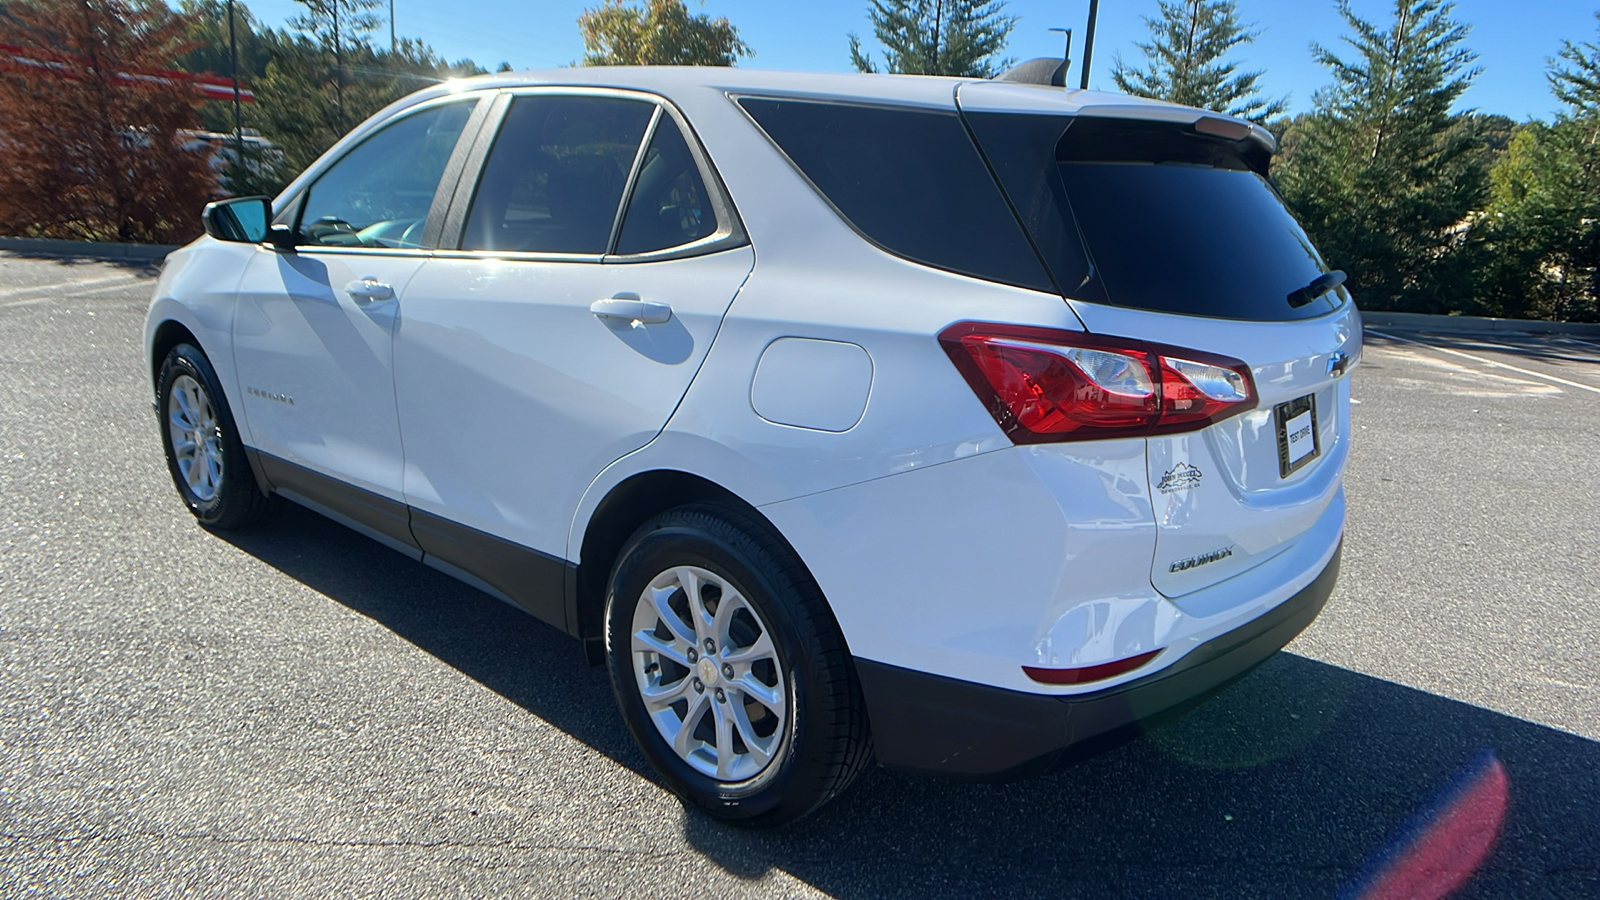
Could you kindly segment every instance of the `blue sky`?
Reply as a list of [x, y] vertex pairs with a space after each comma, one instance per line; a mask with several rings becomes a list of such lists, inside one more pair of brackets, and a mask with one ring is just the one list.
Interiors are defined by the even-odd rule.
[[[1550, 116], [1557, 107], [1545, 80], [1546, 58], [1556, 55], [1562, 39], [1595, 42], [1597, 0], [1458, 0], [1455, 17], [1474, 26], [1467, 45], [1479, 54], [1480, 75], [1459, 105], [1522, 119]], [[422, 38], [448, 59], [468, 57], [491, 69], [504, 59], [519, 69], [564, 66], [581, 58], [582, 46], [575, 23], [580, 12], [601, 0], [394, 0], [398, 34]], [[820, 71], [848, 71], [847, 34], [854, 31], [873, 47], [866, 0], [808, 0], [798, 3], [769, 0], [690, 0], [691, 10], [729, 18], [757, 53], [741, 66]], [[1273, 96], [1288, 94], [1293, 112], [1309, 109], [1315, 91], [1329, 82], [1327, 71], [1313, 62], [1308, 47], [1315, 40], [1336, 48], [1345, 30], [1331, 0], [1238, 0], [1241, 17], [1265, 32], [1237, 55], [1246, 68], [1266, 71], [1261, 83]], [[1088, 0], [1009, 0], [1006, 10], [1019, 19], [1006, 54], [1019, 59], [1060, 54], [1062, 38], [1048, 27], [1074, 27], [1074, 59], [1081, 59]], [[1137, 60], [1133, 42], [1147, 36], [1140, 16], [1155, 15], [1156, 0], [1102, 0], [1091, 85], [1111, 88], [1109, 72], [1115, 53]], [[242, 0], [262, 22], [278, 27], [299, 8], [292, 0]], [[1387, 21], [1394, 0], [1351, 0], [1356, 13], [1370, 20]]]

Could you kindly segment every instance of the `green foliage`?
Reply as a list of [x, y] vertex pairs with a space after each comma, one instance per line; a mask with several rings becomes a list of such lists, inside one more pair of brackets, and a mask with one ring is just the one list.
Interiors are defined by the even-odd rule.
[[754, 55], [752, 49], [739, 38], [737, 30], [726, 18], [713, 19], [706, 15], [691, 15], [682, 0], [645, 0], [642, 8], [620, 0], [607, 0], [602, 6], [586, 10], [577, 21], [586, 48], [583, 65], [672, 65], [733, 66], [739, 57]]
[[1261, 33], [1239, 22], [1235, 0], [1159, 0], [1159, 19], [1143, 18], [1152, 35], [1149, 43], [1135, 43], [1145, 58], [1145, 68], [1137, 68], [1124, 62], [1119, 54], [1114, 63], [1112, 78], [1119, 89], [1127, 93], [1181, 104], [1263, 122], [1287, 109], [1287, 98], [1269, 100], [1261, 95], [1258, 82], [1263, 72], [1238, 72], [1238, 63], [1223, 60], [1237, 46], [1250, 43]]
[[[885, 47], [883, 71], [894, 73], [987, 78], [1008, 67], [1012, 60], [996, 60], [1016, 22], [1016, 17], [1004, 14], [1005, 3], [998, 0], [872, 0], [869, 14], [876, 38]], [[859, 37], [849, 35], [850, 62], [861, 72], [881, 71], [868, 54], [863, 53]]]
[[[335, 46], [332, 14], [336, 6], [329, 2], [308, 4], [306, 13], [290, 21], [301, 33], [262, 28], [241, 2], [236, 4], [235, 36], [239, 47], [239, 78], [255, 93], [256, 101], [242, 105], [243, 127], [256, 130], [280, 147], [285, 157], [281, 166], [253, 155], [247, 166], [230, 166], [224, 176], [234, 193], [275, 193], [295, 174], [311, 163], [353, 126], [400, 97], [433, 83], [486, 71], [468, 59], [450, 65], [420, 40], [400, 39], [393, 48], [374, 46], [371, 37], [378, 20], [368, 11], [375, 3], [339, 0], [338, 42]], [[191, 22], [187, 35], [192, 48], [177, 60], [180, 68], [227, 77], [231, 73], [226, 0], [184, 0], [184, 9]], [[234, 131], [232, 103], [225, 100], [203, 104], [201, 111], [206, 129], [227, 133]]]
[[371, 35], [384, 20], [372, 11], [381, 5], [382, 0], [293, 0], [305, 8], [303, 12], [292, 17], [287, 21], [291, 29], [306, 36], [314, 43], [337, 55], [346, 46], [368, 44]]
[[[1564, 39], [1557, 60], [1551, 60], [1547, 76], [1556, 98], [1569, 105], [1568, 116], [1583, 118], [1600, 115], [1600, 47], [1590, 41], [1577, 44]], [[1600, 20], [1600, 11], [1595, 17]]]
[[303, 170], [351, 128], [390, 103], [420, 88], [452, 78], [484, 72], [466, 59], [451, 66], [420, 41], [402, 38], [393, 50], [376, 48], [365, 42], [349, 44], [341, 54], [343, 78], [338, 77], [333, 60], [306, 36], [280, 36], [281, 50], [255, 87], [261, 132], [282, 147], [289, 172]]
[[1595, 282], [1600, 268], [1600, 45], [1565, 41], [1557, 59], [1551, 61], [1547, 75], [1554, 95], [1568, 105], [1553, 124], [1532, 122], [1519, 128], [1491, 173], [1491, 197], [1482, 230], [1486, 262], [1479, 280], [1478, 295], [1483, 306], [1497, 315], [1600, 322], [1600, 286]]
[[1366, 308], [1435, 312], [1458, 311], [1471, 292], [1476, 244], [1468, 240], [1469, 218], [1487, 196], [1487, 177], [1482, 138], [1450, 109], [1475, 77], [1474, 53], [1462, 46], [1470, 28], [1451, 19], [1454, 5], [1442, 0], [1395, 0], [1392, 21], [1382, 28], [1355, 15], [1347, 0], [1338, 0], [1338, 9], [1353, 33], [1343, 39], [1355, 53], [1349, 60], [1318, 44], [1312, 47], [1317, 59], [1331, 71], [1335, 82], [1315, 95], [1316, 110], [1290, 128], [1274, 174], [1283, 193], [1332, 266], [1347, 270], [1352, 289]]

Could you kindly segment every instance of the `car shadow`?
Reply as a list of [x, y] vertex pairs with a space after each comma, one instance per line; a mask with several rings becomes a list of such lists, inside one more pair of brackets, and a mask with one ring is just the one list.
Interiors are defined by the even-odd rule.
[[[806, 819], [771, 832], [731, 828], [697, 813], [686, 815], [686, 837], [697, 850], [732, 874], [755, 879], [776, 868], [835, 897], [1360, 897], [1375, 887], [1414, 897], [1600, 897], [1600, 743], [1286, 652], [1185, 718], [1097, 757], [1036, 778], [1002, 785], [968, 784], [871, 768], [846, 794]], [[274, 526], [224, 539], [282, 572], [378, 623], [493, 691], [648, 779], [652, 777], [614, 711], [604, 669], [586, 666], [576, 642], [530, 617], [315, 514], [290, 505]]]

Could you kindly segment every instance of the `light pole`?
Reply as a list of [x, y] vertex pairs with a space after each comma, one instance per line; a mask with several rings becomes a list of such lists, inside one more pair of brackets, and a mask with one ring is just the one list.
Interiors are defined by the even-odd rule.
[[1090, 0], [1088, 20], [1080, 88], [1085, 89], [1089, 88], [1090, 72], [1092, 60], [1092, 52], [1096, 28], [1099, 0]]
[[236, 151], [236, 171], [243, 172], [245, 163], [242, 123], [241, 88], [240, 90], [235, 27], [235, 7], [234, 0], [228, 0], [227, 5], [231, 76], [233, 87], [233, 102], [235, 125]]

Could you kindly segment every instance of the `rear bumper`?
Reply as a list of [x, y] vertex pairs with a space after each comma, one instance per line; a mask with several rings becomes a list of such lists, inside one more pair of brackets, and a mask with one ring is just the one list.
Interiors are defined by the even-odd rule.
[[1276, 653], [1314, 620], [1332, 592], [1340, 565], [1341, 546], [1314, 582], [1258, 618], [1197, 647], [1175, 663], [1148, 676], [1101, 691], [1063, 697], [1012, 691], [865, 660], [856, 660], [879, 762], [889, 766], [973, 779], [1016, 778], [1049, 768], [1066, 756], [1089, 755], [1142, 732], [1141, 726], [1185, 711], [1217, 693]]

